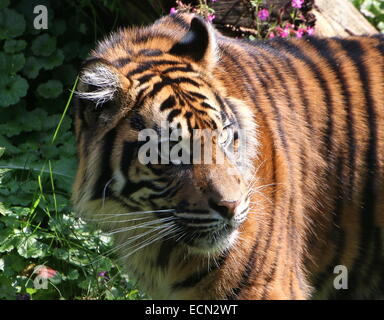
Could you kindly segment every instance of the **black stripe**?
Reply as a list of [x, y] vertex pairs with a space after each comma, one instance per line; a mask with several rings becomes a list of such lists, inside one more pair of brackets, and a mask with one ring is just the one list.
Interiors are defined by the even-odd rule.
[[[374, 227], [372, 231], [373, 235], [374, 243], [373, 249], [371, 253], [371, 262], [367, 268], [366, 268], [364, 277], [361, 276], [360, 287], [368, 287], [374, 290], [379, 287], [379, 283], [373, 282], [376, 281], [375, 276], [380, 279], [380, 273], [383, 269], [383, 247], [381, 235], [381, 229], [378, 227]], [[380, 288], [384, 290], [384, 287]]]
[[169, 34], [162, 33], [161, 31], [156, 32], [155, 34], [152, 32], [147, 32], [153, 30], [148, 30], [148, 29], [144, 31], [146, 32], [139, 32], [135, 34], [135, 38], [132, 39], [132, 42], [134, 45], [144, 43], [149, 41], [155, 39], [160, 42], [164, 40], [167, 41], [171, 40]]
[[[344, 75], [340, 68], [340, 62], [335, 59], [335, 55], [328, 44], [328, 40], [324, 39], [320, 39], [313, 37], [309, 37], [306, 42], [312, 45], [325, 60], [336, 76], [341, 87], [342, 92], [344, 109], [346, 110], [347, 118], [346, 117], [347, 133], [345, 138], [348, 142], [349, 151], [348, 152], [349, 172], [348, 195], [351, 200], [355, 187], [356, 156], [356, 140], [354, 126], [355, 128], [355, 120], [351, 108], [352, 104], [351, 93], [351, 89], [348, 85], [348, 79]], [[335, 39], [338, 43], [342, 45], [343, 40]]]
[[151, 79], [157, 75], [153, 73], [149, 73], [151, 74], [147, 74], [139, 78], [138, 81], [141, 85], [142, 84], [149, 81]]
[[199, 88], [200, 86], [198, 83], [191, 79], [187, 78], [178, 78], [174, 79], [167, 77], [162, 77], [162, 81], [159, 82], [154, 85], [152, 90], [148, 95], [148, 96], [153, 98], [157, 94], [165, 87], [167, 86], [171, 86], [175, 84], [188, 83], [195, 86]]
[[171, 67], [161, 71], [162, 74], [165, 74], [178, 71], [183, 72], [194, 72], [196, 71], [192, 69], [191, 65], [188, 64], [186, 67]]
[[366, 111], [368, 123], [369, 143], [365, 157], [365, 161], [367, 168], [366, 179], [362, 194], [363, 197], [361, 205], [362, 209], [360, 214], [361, 218], [361, 233], [359, 250], [359, 254], [354, 263], [351, 272], [349, 285], [352, 287], [358, 280], [360, 271], [364, 265], [367, 259], [367, 255], [370, 245], [373, 241], [374, 234], [372, 231], [375, 225], [375, 210], [377, 199], [377, 187], [376, 183], [378, 167], [377, 150], [378, 137], [377, 130], [377, 114], [375, 107], [373, 96], [375, 94], [371, 89], [371, 80], [368, 68], [366, 67], [364, 53], [366, 49], [363, 49], [358, 41], [352, 40], [344, 40], [342, 44], [349, 57], [355, 62], [355, 66], [359, 72], [366, 102]]
[[327, 129], [324, 135], [324, 147], [326, 148], [326, 152], [328, 160], [333, 157], [333, 147], [332, 140], [334, 128], [333, 117], [332, 91], [329, 84], [323, 76], [322, 72], [317, 64], [308, 56], [302, 51], [302, 49], [295, 45], [290, 41], [277, 39], [279, 40], [270, 40], [270, 44], [276, 47], [276, 48], [285, 50], [296, 58], [302, 61], [307, 65], [311, 71], [319, 81], [321, 90], [323, 91], [323, 95], [325, 100], [325, 104], [327, 109], [326, 114], [328, 115], [327, 124]]
[[164, 87], [172, 85], [172, 82], [168, 80], [170, 79], [168, 78], [166, 78], [159, 82], [158, 82], [153, 86], [152, 91], [149, 92], [148, 96], [151, 98], [155, 97]]
[[[171, 187], [166, 186], [162, 192], [158, 194], [151, 194], [149, 198], [151, 200], [162, 198], [165, 198], [170, 196], [176, 193], [174, 192], [180, 190], [178, 189], [175, 190], [175, 187], [171, 186]], [[161, 174], [165, 174], [164, 170]], [[172, 183], [171, 181], [170, 185]]]
[[205, 108], [208, 109], [214, 110], [217, 111], [217, 109], [213, 107], [209, 104], [205, 102], [202, 102], [200, 105]]
[[171, 111], [168, 116], [167, 119], [168, 122], [172, 122], [175, 117], [181, 114], [181, 110], [179, 109], [175, 109]]
[[212, 262], [210, 266], [207, 268], [208, 267], [203, 268], [204, 270], [196, 272], [191, 275], [184, 280], [179, 282], [177, 282], [172, 285], [172, 289], [177, 290], [194, 287], [195, 286], [201, 281], [209, 274], [214, 271], [222, 267], [226, 260], [228, 252], [224, 252], [216, 261]]
[[133, 142], [125, 141], [124, 143], [122, 157], [120, 165], [120, 168], [122, 172], [125, 177], [129, 178], [129, 169], [135, 156], [136, 152], [136, 150], [139, 144], [137, 142]]
[[167, 65], [175, 65], [182, 64], [182, 63], [177, 61], [171, 60], [162, 59], [160, 60], [146, 61], [146, 62], [140, 65], [136, 68], [128, 73], [127, 76], [133, 76], [137, 74], [141, 73], [150, 69], [154, 67], [154, 66]]
[[127, 64], [131, 62], [131, 59], [128, 57], [123, 57], [125, 58], [120, 58], [115, 60], [112, 62], [117, 68], [122, 67], [123, 67]]
[[138, 55], [151, 56], [149, 57], [160, 56], [164, 53], [160, 50], [152, 49], [143, 49], [138, 52]]
[[160, 109], [160, 111], [162, 111], [173, 108], [176, 104], [176, 100], [175, 100], [174, 96], [170, 96], [161, 104]]
[[166, 78], [168, 79], [174, 84], [188, 83], [198, 88], [200, 88], [200, 84], [199, 83], [195, 81], [190, 78], [184, 77], [180, 77], [176, 78]]
[[188, 95], [190, 95], [196, 98], [201, 99], [206, 99], [208, 98], [204, 95], [203, 94], [191, 91], [188, 91]]
[[145, 121], [143, 117], [139, 113], [135, 112], [133, 112], [129, 119], [130, 124], [133, 129], [137, 131], [140, 131], [145, 129], [146, 127]]
[[81, 69], [87, 68], [89, 65], [97, 63], [100, 63], [113, 66], [113, 64], [107, 60], [103, 58], [92, 56], [84, 60], [81, 65]]
[[333, 281], [334, 275], [333, 271], [335, 266], [341, 264], [340, 257], [344, 251], [345, 245], [345, 231], [341, 227], [341, 218], [343, 211], [344, 207], [343, 192], [343, 169], [344, 165], [343, 160], [340, 156], [337, 161], [336, 172], [336, 192], [334, 200], [334, 210], [332, 226], [331, 242], [334, 244], [335, 248], [332, 261], [324, 268], [324, 271], [316, 275], [314, 282], [314, 286], [317, 291], [321, 291], [321, 290], [326, 288], [329, 280]]
[[[93, 190], [92, 196], [92, 200], [99, 199], [103, 197], [104, 190], [106, 185], [111, 178], [113, 174], [111, 164], [111, 157], [116, 136], [117, 130], [114, 128], [107, 133], [104, 138], [103, 146], [101, 149], [101, 166], [99, 170], [100, 174], [99, 178], [98, 178]], [[107, 197], [109, 193], [108, 187], [105, 191], [105, 196]]]
[[172, 21], [184, 29], [188, 30], [190, 28], [190, 24], [185, 21], [182, 17], [182, 16], [176, 13], [177, 14], [172, 14], [168, 16]]
[[[134, 183], [128, 179], [126, 175], [127, 181], [123, 189], [122, 194], [125, 198], [130, 198], [129, 201], [133, 201], [130, 197], [131, 195], [135, 193], [141, 189], [147, 188], [153, 192], [163, 192], [163, 186], [159, 187], [152, 183], [153, 182], [145, 181], [141, 181], [137, 183]], [[150, 200], [150, 197], [149, 199], [146, 200]]]
[[170, 257], [173, 251], [172, 251], [175, 245], [176, 244], [170, 241], [163, 241], [161, 244], [157, 257], [156, 262], [156, 267], [158, 267], [164, 270], [165, 269], [168, 267], [170, 259]]

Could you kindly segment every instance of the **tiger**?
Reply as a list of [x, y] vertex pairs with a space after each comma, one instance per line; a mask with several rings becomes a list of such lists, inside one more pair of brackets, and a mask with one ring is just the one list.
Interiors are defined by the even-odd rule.
[[[100, 41], [81, 66], [74, 105], [74, 124], [79, 162], [72, 197], [74, 211], [86, 222], [113, 236], [117, 262], [142, 291], [155, 299], [268, 300], [343, 299], [366, 299], [383, 297], [384, 283], [384, 35], [321, 38], [316, 36], [255, 40], [230, 38], [217, 31], [212, 24], [195, 14], [175, 13], [161, 18], [148, 26], [123, 28]], [[179, 140], [168, 140], [174, 148], [179, 141], [192, 141], [203, 130], [215, 132], [211, 142], [214, 160], [220, 156], [221, 162], [170, 161], [140, 161], [141, 150], [149, 140], [142, 140], [141, 132], [151, 129], [161, 139], [152, 144], [159, 146], [168, 138], [160, 135], [166, 123], [170, 132], [179, 131]]]

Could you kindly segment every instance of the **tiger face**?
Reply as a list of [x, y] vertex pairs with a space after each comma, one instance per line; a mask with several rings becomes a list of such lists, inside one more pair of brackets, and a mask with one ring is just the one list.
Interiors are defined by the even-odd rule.
[[[80, 74], [75, 115], [79, 158], [79, 165], [74, 190], [74, 202], [76, 211], [86, 219], [98, 222], [105, 230], [120, 237], [120, 246], [125, 255], [140, 254], [142, 248], [158, 245], [165, 241], [197, 253], [208, 254], [220, 252], [229, 248], [234, 244], [248, 213], [253, 169], [250, 163], [256, 149], [255, 130], [252, 119], [246, 114], [242, 102], [224, 95], [225, 90], [216, 83], [211, 72], [216, 59], [214, 34], [208, 25], [196, 17], [192, 22], [189, 30], [180, 40], [171, 34], [159, 44], [140, 32], [119, 34], [113, 45], [102, 43], [85, 63]], [[129, 42], [136, 42], [132, 47], [127, 46]], [[125, 58], [121, 58], [123, 49]]]

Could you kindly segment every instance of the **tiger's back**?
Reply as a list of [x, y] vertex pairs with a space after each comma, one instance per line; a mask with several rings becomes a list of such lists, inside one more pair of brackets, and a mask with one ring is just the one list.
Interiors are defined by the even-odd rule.
[[[254, 129], [249, 121], [257, 125], [251, 146], [253, 167], [248, 216], [238, 229], [240, 235], [228, 249], [211, 255], [187, 254], [177, 244], [166, 242], [139, 254], [124, 264], [153, 296], [163, 298], [258, 299], [273, 299], [336, 298], [363, 298], [383, 295], [384, 285], [384, 36], [320, 39], [312, 37], [301, 39], [283, 39], [255, 42], [227, 38], [198, 23], [191, 27], [192, 16], [172, 15], [159, 20], [151, 27], [118, 32], [100, 44], [92, 58], [104, 61], [130, 83], [148, 84], [149, 89], [130, 94], [136, 113], [127, 113], [132, 128], [144, 129], [143, 120], [153, 104], [146, 104], [145, 99], [161, 96], [160, 114], [165, 111], [168, 119], [184, 118], [190, 130], [192, 114], [177, 108], [168, 95], [162, 93], [164, 88], [183, 84], [184, 93], [194, 93], [195, 100], [207, 95], [202, 86], [216, 89], [215, 98], [220, 107], [232, 110], [241, 127]], [[109, 124], [98, 130], [101, 137], [92, 142], [94, 133], [86, 133], [84, 115], [78, 106], [76, 122], [80, 161], [73, 199], [78, 212], [89, 217], [124, 210], [115, 191], [106, 192], [108, 184], [115, 178], [116, 184], [122, 184], [113, 172], [114, 164], [126, 170], [124, 149], [118, 151], [116, 140], [133, 139], [121, 129], [112, 129], [120, 123], [108, 114]], [[348, 290], [335, 290], [335, 266], [345, 266], [348, 274]], [[151, 84], [157, 72], [173, 75], [172, 79]], [[182, 42], [189, 30], [198, 41], [189, 40], [189, 50]], [[221, 183], [229, 189], [234, 182], [223, 175]], [[203, 177], [216, 168], [210, 166], [194, 177]], [[89, 145], [96, 147], [99, 155], [88, 155]], [[93, 166], [100, 159], [112, 165]], [[211, 118], [199, 109], [203, 121]], [[87, 195], [89, 189], [95, 190], [96, 196]], [[200, 97], [195, 91], [200, 87]]]
[[[287, 240], [291, 239], [292, 245], [296, 242], [295, 233], [304, 227], [303, 242], [298, 245], [303, 248], [305, 269], [311, 274], [311, 283], [317, 291], [315, 297], [360, 298], [383, 294], [384, 278], [383, 266], [384, 220], [384, 36], [324, 39], [312, 38], [287, 40], [281, 39], [259, 43], [240, 42], [224, 39], [223, 44], [223, 65], [230, 65], [242, 72], [235, 84], [230, 80], [226, 86], [235, 95], [248, 99], [248, 104], [255, 106], [257, 120], [259, 115], [271, 135], [276, 151], [284, 161], [287, 176], [282, 180], [289, 185], [285, 191], [292, 194], [285, 201], [287, 219], [297, 213], [297, 223], [281, 221], [281, 228], [288, 231]], [[334, 290], [334, 280], [338, 273], [334, 268], [341, 265], [347, 267], [349, 290]], [[273, 225], [268, 236], [280, 225], [272, 220], [269, 225]], [[276, 183], [280, 178], [274, 177], [268, 181]]]

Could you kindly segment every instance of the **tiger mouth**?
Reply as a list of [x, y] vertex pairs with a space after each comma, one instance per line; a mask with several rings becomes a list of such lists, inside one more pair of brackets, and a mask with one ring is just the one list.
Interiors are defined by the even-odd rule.
[[182, 229], [183, 235], [179, 240], [184, 244], [191, 248], [206, 252], [221, 250], [226, 249], [231, 245], [237, 233], [237, 231], [245, 220], [249, 208], [247, 206], [239, 215], [239, 217], [232, 221], [227, 221], [223, 219], [213, 218], [188, 218], [186, 217], [182, 218], [178, 215], [188, 215], [201, 214], [201, 210], [184, 212], [186, 211], [181, 211], [175, 212], [174, 216], [178, 219], [174, 222]]

